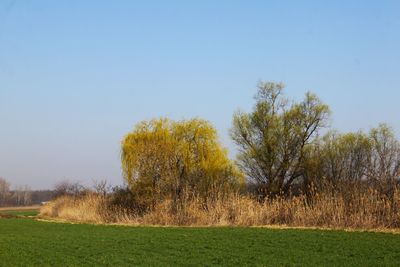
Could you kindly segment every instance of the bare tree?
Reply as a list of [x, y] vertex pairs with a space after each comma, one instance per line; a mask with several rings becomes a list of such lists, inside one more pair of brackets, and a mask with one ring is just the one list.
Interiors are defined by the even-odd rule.
[[67, 180], [63, 180], [55, 185], [54, 192], [54, 197], [58, 197], [64, 195], [72, 195], [77, 196], [81, 194], [85, 191], [85, 187], [83, 186], [78, 182], [71, 182]]
[[93, 187], [97, 194], [98, 194], [104, 197], [108, 194], [107, 193], [111, 191], [112, 187], [110, 184], [108, 184], [107, 180], [103, 179], [105, 180], [96, 181], [98, 180], [93, 180]]
[[16, 206], [20, 206], [24, 204], [23, 203], [24, 195], [22, 186], [16, 186], [14, 190], [13, 191], [12, 195], [12, 199], [14, 203]]
[[0, 206], [2, 206], [6, 205], [9, 200], [10, 192], [10, 185], [4, 178], [0, 178]]
[[388, 126], [382, 123], [379, 127], [371, 130], [370, 135], [372, 146], [372, 151], [368, 171], [368, 178], [380, 185], [382, 189], [390, 191], [400, 181], [400, 142], [396, 139], [392, 129]]
[[24, 206], [31, 205], [32, 203], [32, 192], [31, 188], [27, 185], [26, 184], [23, 188], [23, 204]]

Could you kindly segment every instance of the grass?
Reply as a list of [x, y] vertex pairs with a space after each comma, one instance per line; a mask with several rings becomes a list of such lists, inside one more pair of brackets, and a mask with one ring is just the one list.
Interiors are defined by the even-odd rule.
[[19, 216], [34, 216], [38, 215], [39, 211], [38, 209], [34, 209], [30, 210], [6, 210], [0, 211], [0, 214], [5, 214]]
[[396, 190], [392, 197], [383, 196], [378, 192], [372, 190], [368, 192], [356, 193], [347, 196], [337, 195], [333, 196], [327, 193], [317, 194], [309, 201], [305, 195], [287, 198], [283, 197], [278, 197], [261, 202], [248, 196], [233, 194], [223, 197], [211, 198], [206, 201], [198, 197], [182, 199], [182, 205], [178, 205], [178, 210], [173, 200], [167, 198], [160, 202], [143, 214], [134, 210], [125, 209], [123, 205], [114, 205], [112, 196], [104, 197], [95, 193], [90, 193], [79, 196], [62, 196], [41, 207], [39, 216], [85, 223], [114, 223], [140, 225], [208, 226], [247, 226], [286, 225], [297, 227], [310, 227], [344, 229], [372, 229], [400, 230], [400, 190]]
[[396, 266], [400, 261], [400, 235], [380, 233], [309, 230], [224, 227], [192, 228], [184, 227], [134, 227], [102, 225], [56, 223], [39, 221], [27, 218], [13, 218], [9, 219], [0, 219], [0, 266], [96, 266], [100, 265], [115, 266], [150, 265], [183, 265], [199, 266], [221, 265], [240, 266], [244, 265], [259, 266]]
[[1, 216], [2, 215], [21, 216], [25, 217], [30, 216], [36, 216], [39, 214], [40, 206], [36, 205], [37, 206], [31, 206], [11, 207], [1, 207], [0, 210], [0, 218]]

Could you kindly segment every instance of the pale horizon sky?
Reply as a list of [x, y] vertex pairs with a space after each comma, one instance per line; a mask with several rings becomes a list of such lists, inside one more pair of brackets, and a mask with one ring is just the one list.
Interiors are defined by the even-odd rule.
[[286, 83], [286, 96], [299, 100], [307, 90], [316, 93], [332, 110], [331, 127], [342, 132], [368, 130], [382, 122], [389, 123], [400, 137], [399, 103], [400, 91], [400, 1], [130, 1], [18, 1], [2, 0], [0, 7], [0, 175], [14, 185], [29, 185], [35, 189], [52, 188], [59, 180], [68, 179], [90, 185], [93, 179], [107, 179], [114, 185], [123, 183], [119, 161], [120, 141], [138, 121], [163, 116], [178, 119], [197, 117], [207, 119], [218, 129], [221, 141], [230, 150], [233, 158], [235, 148], [228, 135], [234, 111], [238, 109], [250, 111], [254, 103], [253, 97], [258, 80], [268, 80]]

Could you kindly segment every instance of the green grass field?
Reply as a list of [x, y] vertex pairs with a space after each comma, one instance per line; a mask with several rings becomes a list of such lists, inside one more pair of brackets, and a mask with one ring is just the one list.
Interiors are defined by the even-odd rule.
[[28, 218], [11, 218], [9, 219], [0, 219], [0, 266], [91, 266], [106, 265], [110, 266], [155, 265], [192, 265], [221, 265], [240, 266], [244, 265], [259, 266], [381, 266], [400, 266], [400, 235], [392, 234], [310, 230], [285, 230], [254, 228], [188, 228], [134, 227], [55, 223], [38, 221]]
[[3, 210], [5, 211], [0, 211], [0, 214], [6, 214], [18, 216], [36, 216], [38, 214], [38, 210]]

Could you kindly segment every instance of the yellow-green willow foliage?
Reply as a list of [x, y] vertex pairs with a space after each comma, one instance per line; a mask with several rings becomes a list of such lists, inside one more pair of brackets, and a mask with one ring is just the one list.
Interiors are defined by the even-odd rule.
[[122, 140], [122, 166], [126, 181], [133, 192], [139, 196], [140, 201], [149, 206], [170, 197], [176, 203], [186, 196], [200, 196], [206, 199], [218, 195], [220, 196], [230, 191], [239, 189], [244, 182], [243, 176], [228, 158], [226, 149], [222, 148], [217, 138], [217, 133], [215, 129], [208, 121], [198, 119], [175, 121], [162, 118], [149, 121], [144, 121], [136, 125], [133, 131]]

